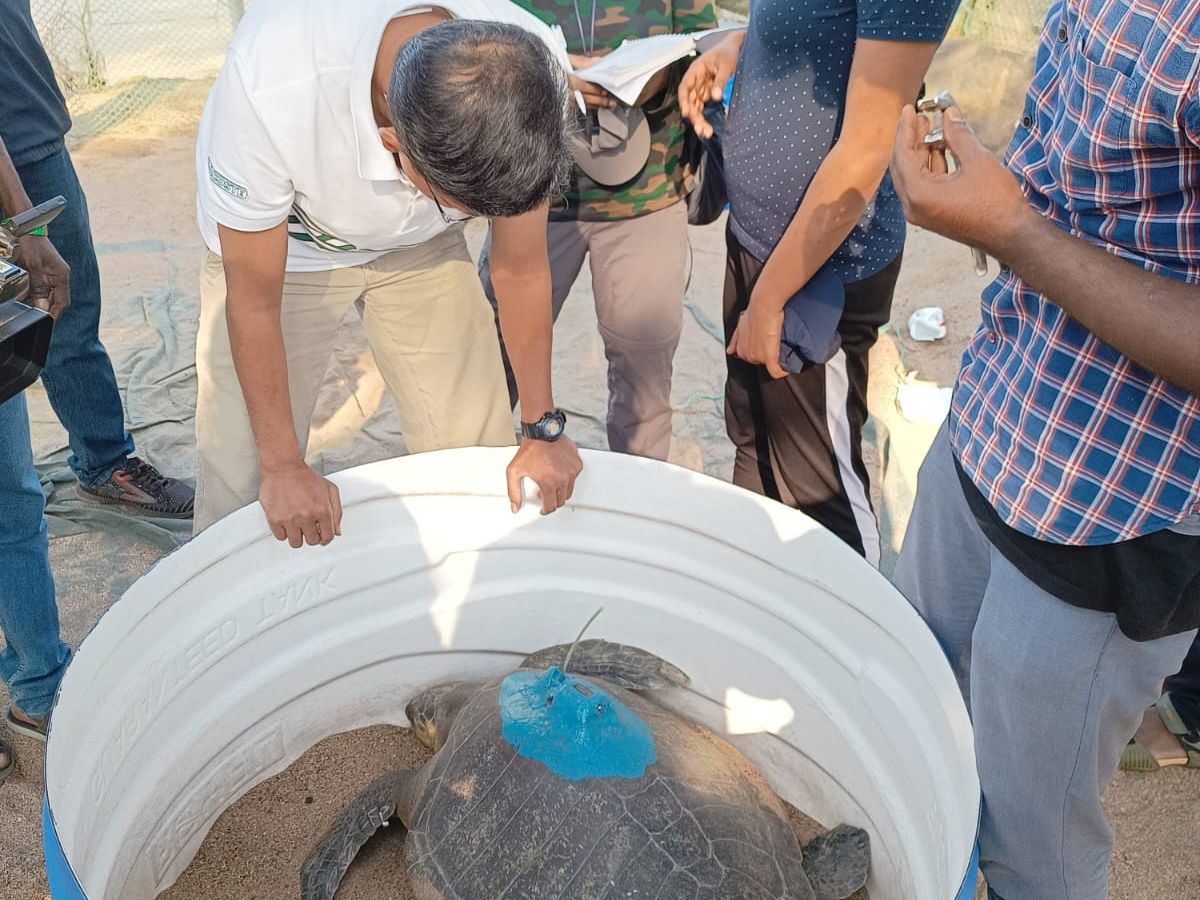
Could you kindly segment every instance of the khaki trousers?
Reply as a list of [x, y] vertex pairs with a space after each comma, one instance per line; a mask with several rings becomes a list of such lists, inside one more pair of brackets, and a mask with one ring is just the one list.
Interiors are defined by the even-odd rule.
[[[366, 265], [321, 272], [286, 273], [281, 312], [292, 413], [301, 452], [306, 450], [313, 409], [341, 321], [351, 306], [359, 302], [369, 345], [384, 380], [397, 401], [404, 438], [410, 452], [465, 446], [509, 446], [516, 440], [491, 307], [485, 297], [461, 230], [453, 229], [417, 247], [394, 251]], [[201, 308], [197, 348], [198, 393], [196, 419], [198, 461], [194, 529], [197, 533], [231, 512], [257, 499], [261, 475], [256, 445], [231, 352], [226, 317], [226, 286], [221, 257], [208, 253], [201, 272]]]
[[[674, 355], [681, 336], [684, 295], [688, 278], [689, 252], [686, 203], [679, 202], [666, 209], [630, 219], [610, 222], [551, 222], [548, 231], [548, 246], [552, 275], [553, 316], [556, 320], [587, 257], [590, 261], [595, 309], [608, 363], [607, 437], [611, 451], [666, 460], [669, 453], [672, 431], [671, 385]], [[496, 301], [488, 267], [491, 237], [480, 258], [480, 276], [493, 307]], [[518, 402], [515, 380], [505, 351], [504, 360], [511, 403]]]

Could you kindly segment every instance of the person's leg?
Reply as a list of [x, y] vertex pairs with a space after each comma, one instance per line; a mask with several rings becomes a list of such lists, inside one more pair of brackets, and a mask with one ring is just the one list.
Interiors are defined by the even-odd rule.
[[[776, 380], [763, 368], [729, 357], [726, 402], [727, 430], [737, 449], [733, 483], [798, 508], [832, 531], [876, 566], [880, 555], [879, 530], [869, 499], [869, 478], [862, 458], [861, 431], [867, 415], [866, 396], [869, 348], [876, 342], [878, 328], [888, 321], [900, 259], [875, 276], [846, 286], [846, 308], [839, 327], [843, 346], [828, 363]], [[747, 305], [762, 264], [744, 251], [730, 234], [728, 240], [731, 263], [726, 282], [725, 323], [729, 339]]]
[[[873, 565], [878, 566], [881, 552], [881, 539], [877, 520], [870, 498], [871, 481], [862, 452], [862, 434], [868, 415], [869, 353], [878, 340], [879, 329], [890, 320], [893, 299], [901, 265], [899, 257], [882, 271], [866, 279], [845, 286], [845, 309], [838, 326], [842, 346], [825, 367], [825, 433], [829, 436], [842, 490], [840, 500], [842, 531], [861, 540], [864, 554]], [[805, 453], [803, 463], [785, 465], [783, 471], [793, 495], [799, 496], [807, 483], [806, 464], [812, 454]], [[803, 433], [797, 445], [802, 448], [812, 444]], [[780, 423], [788, 428], [788, 419]]]
[[[1163, 693], [1151, 708], [1145, 711], [1137, 733], [1122, 752], [1120, 763], [1121, 769], [1150, 772], [1166, 767], [1181, 766], [1200, 769], [1200, 637], [1192, 645], [1180, 670], [1165, 681]], [[1171, 530], [1185, 535], [1200, 536], [1200, 515], [1194, 515], [1176, 524]]]
[[1200, 769], [1200, 637], [1192, 645], [1180, 670], [1166, 680], [1164, 692], [1144, 714], [1137, 733], [1121, 753], [1120, 768], [1133, 771], [1152, 772], [1166, 767], [1183, 766]]
[[919, 471], [914, 506], [893, 575], [894, 585], [906, 596], [939, 641], [960, 684], [964, 699], [968, 699], [972, 636], [991, 571], [991, 546], [966, 502], [953, 460], [947, 429], [943, 426], [932, 444]]
[[1040, 589], [993, 548], [991, 575], [973, 635], [970, 685], [976, 751], [984, 802], [980, 836], [981, 869], [995, 897], [1005, 900], [1089, 900], [1107, 897], [1107, 874], [1113, 839], [1100, 799], [1116, 769], [1121, 750], [1134, 731], [1147, 705], [1158, 695], [1163, 679], [1177, 668], [1196, 632], [1138, 643], [1122, 635], [1114, 615], [1070, 606]]
[[133, 456], [134, 442], [124, 426], [124, 416], [113, 367], [98, 334], [101, 311], [101, 287], [85, 196], [66, 150], [21, 168], [18, 175], [34, 204], [62, 195], [68, 204], [49, 227], [49, 238], [70, 268], [70, 306], [55, 324], [42, 380], [52, 407], [67, 432], [71, 454], [68, 461], [78, 480], [80, 494], [91, 500], [130, 506], [149, 514], [182, 519], [191, 516], [194, 490], [179, 480], [161, 475], [152, 465]]
[[597, 317], [609, 365], [608, 442], [612, 451], [666, 460], [670, 449], [672, 424], [671, 385], [673, 361], [682, 328], [682, 313], [688, 263], [687, 204], [677, 203], [667, 209], [625, 221], [588, 224], [590, 261]]
[[[207, 252], [201, 272], [201, 307], [197, 346], [197, 371], [198, 389], [196, 414], [197, 490], [193, 531], [197, 534], [219, 519], [257, 499], [261, 477], [257, 447], [233, 359], [226, 320], [226, 281], [220, 257]], [[356, 267], [316, 273], [289, 273], [285, 278], [281, 315], [288, 370], [288, 389], [300, 452], [305, 453], [313, 409], [341, 320], [366, 287], [363, 269]]]
[[[551, 222], [548, 226], [548, 250], [552, 283], [552, 319], [556, 322], [565, 302], [581, 270], [587, 251], [587, 242], [582, 223], [570, 221], [566, 222]], [[478, 267], [478, 273], [486, 295], [493, 311], [496, 333], [499, 339], [502, 359], [510, 401], [510, 408], [515, 408], [519, 398], [514, 375], [502, 335], [496, 297], [491, 278], [490, 267], [491, 236], [489, 231], [481, 252]]]
[[[734, 484], [773, 499], [781, 499], [771, 461], [758, 368], [735, 357], [726, 355], [727, 372], [724, 409], [727, 434], [734, 446], [735, 454], [732, 480]], [[748, 306], [752, 289], [764, 264], [742, 249], [727, 225], [726, 230], [727, 257], [723, 296], [723, 314], [726, 345], [731, 340], [740, 315]]]
[[81, 482], [87, 485], [100, 484], [134, 452], [134, 441], [125, 428], [122, 406], [113, 367], [98, 334], [101, 311], [101, 285], [90, 228], [86, 198], [66, 150], [21, 168], [18, 173], [34, 205], [62, 194], [68, 204], [48, 228], [49, 239], [70, 268], [70, 306], [55, 324], [42, 380], [52, 407], [68, 434], [71, 452], [69, 464]]
[[29, 717], [40, 719], [47, 715], [68, 660], [70, 651], [60, 638], [60, 626], [49, 560], [42, 490], [34, 468], [26, 406], [23, 394], [0, 405], [0, 612], [5, 647], [0, 652], [0, 678], [7, 684], [13, 706]]
[[920, 470], [916, 500], [894, 575], [896, 586], [908, 597], [939, 640], [969, 697], [984, 804], [980, 841], [983, 868], [993, 900], [1087, 900], [1106, 896], [1104, 883], [1111, 840], [1099, 798], [1115, 770], [1118, 755], [1164, 675], [1176, 668], [1192, 634], [1140, 644], [1123, 637], [1113, 616], [1072, 607], [1041, 591], [1001, 556], [981, 532], [961, 491], [945, 428], [935, 440]]
[[405, 443], [410, 452], [469, 446], [511, 446], [515, 441], [515, 430], [494, 323], [494, 318], [460, 229], [453, 229], [415, 248], [394, 251], [365, 267], [368, 283], [362, 315], [368, 339], [382, 376], [397, 401]]
[[1200, 637], [1192, 643], [1181, 669], [1174, 675], [1167, 679], [1166, 692], [1180, 718], [1189, 731], [1200, 732]]

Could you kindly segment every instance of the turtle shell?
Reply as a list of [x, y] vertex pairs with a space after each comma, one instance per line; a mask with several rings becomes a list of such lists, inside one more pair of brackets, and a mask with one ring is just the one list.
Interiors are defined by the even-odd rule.
[[586, 682], [645, 725], [653, 744], [652, 761], [639, 773], [591, 777], [565, 776], [513, 743], [500, 707], [504, 679], [487, 684], [466, 704], [447, 733], [445, 743], [428, 765], [428, 778], [412, 807], [406, 853], [411, 882], [419, 900], [615, 900], [619, 898], [674, 900], [813, 900], [814, 894], [802, 867], [802, 854], [778, 797], [734, 748], [707, 729], [679, 717], [639, 695], [594, 678]]

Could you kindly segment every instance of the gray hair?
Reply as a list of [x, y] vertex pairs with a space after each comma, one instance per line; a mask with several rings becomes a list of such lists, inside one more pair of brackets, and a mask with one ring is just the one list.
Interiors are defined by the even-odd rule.
[[452, 20], [422, 31], [404, 46], [393, 68], [388, 97], [389, 111], [401, 145], [413, 166], [437, 193], [479, 216], [504, 217], [526, 213], [562, 193], [570, 172], [569, 130], [573, 125], [566, 73], [542, 40], [516, 25], [470, 20]]

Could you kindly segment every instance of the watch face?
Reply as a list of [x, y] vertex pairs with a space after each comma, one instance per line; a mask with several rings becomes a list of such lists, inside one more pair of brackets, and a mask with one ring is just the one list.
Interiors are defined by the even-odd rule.
[[544, 430], [545, 434], [551, 438], [555, 438], [561, 435], [564, 426], [562, 420], [556, 417], [545, 419]]

